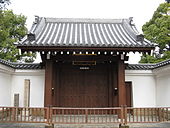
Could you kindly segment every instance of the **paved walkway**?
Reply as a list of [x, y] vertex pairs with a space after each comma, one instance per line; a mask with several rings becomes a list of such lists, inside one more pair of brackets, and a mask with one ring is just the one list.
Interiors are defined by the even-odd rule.
[[129, 124], [130, 128], [170, 128], [170, 122], [166, 123], [148, 123], [134, 124]]
[[0, 123], [0, 128], [45, 128], [45, 124], [38, 124], [40, 123], [36, 124], [32, 124], [26, 123], [27, 124], [21, 123], [15, 123], [17, 124], [13, 123]]
[[[93, 124], [87, 125], [74, 125], [66, 124], [64, 125], [55, 125], [55, 128], [118, 128], [118, 124], [110, 125], [112, 124], [95, 125], [97, 124], [91, 125]], [[45, 125], [47, 124], [20, 124], [8, 123], [4, 124], [6, 123], [0, 123], [0, 128], [45, 128]], [[151, 124], [153, 123], [149, 124], [129, 124], [130, 128], [170, 128], [170, 122], [168, 123], [161, 123]]]

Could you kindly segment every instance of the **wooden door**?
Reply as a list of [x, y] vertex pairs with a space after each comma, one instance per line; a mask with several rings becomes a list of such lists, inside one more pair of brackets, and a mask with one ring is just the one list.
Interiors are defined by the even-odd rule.
[[125, 82], [126, 90], [126, 103], [127, 107], [132, 107], [132, 82]]
[[59, 106], [62, 107], [77, 107], [75, 106], [79, 107], [81, 105], [79, 105], [81, 101], [82, 99], [83, 101], [83, 98], [81, 94], [83, 94], [83, 92], [80, 92], [80, 85], [82, 81], [82, 76], [83, 74], [79, 71], [81, 70], [79, 70], [74, 67], [71, 68], [69, 65], [65, 65], [60, 67], [60, 71], [59, 76], [60, 74], [59, 85]]
[[108, 107], [108, 72], [107, 67], [99, 64], [99, 65], [89, 67], [89, 69], [80, 69], [80, 66], [70, 65], [72, 64], [66, 64], [62, 66], [61, 65], [59, 76], [60, 74], [59, 85], [59, 105], [56, 106], [65, 107]]
[[105, 66], [101, 64], [102, 65], [96, 65], [95, 67], [91, 67], [91, 69], [87, 70], [84, 71], [84, 79], [85, 99], [85, 105], [82, 106], [87, 107], [108, 107], [108, 73], [107, 66]]

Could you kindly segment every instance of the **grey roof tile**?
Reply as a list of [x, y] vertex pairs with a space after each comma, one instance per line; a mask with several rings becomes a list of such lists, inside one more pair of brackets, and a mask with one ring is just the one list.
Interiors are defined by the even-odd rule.
[[139, 34], [131, 23], [130, 19], [73, 19], [51, 18], [46, 18], [42, 17], [40, 18], [39, 18], [37, 23], [34, 23], [30, 31], [30, 33], [35, 35], [35, 40], [30, 40], [26, 37], [20, 42], [19, 42], [18, 46], [64, 46], [71, 47], [69, 46], [80, 47], [140, 47], [154, 47], [153, 43], [152, 43], [145, 39], [142, 41], [137, 41], [137, 37]]
[[2, 64], [10, 67], [14, 69], [42, 69], [43, 68], [41, 64], [39, 63], [16, 63], [5, 61], [7, 60], [0, 59], [0, 64]]
[[151, 70], [155, 68], [156, 64], [127, 64], [126, 67], [127, 70]]
[[154, 64], [128, 64], [126, 65], [126, 69], [131, 70], [151, 70], [165, 66], [170, 64], [170, 59], [168, 60], [167, 60]]

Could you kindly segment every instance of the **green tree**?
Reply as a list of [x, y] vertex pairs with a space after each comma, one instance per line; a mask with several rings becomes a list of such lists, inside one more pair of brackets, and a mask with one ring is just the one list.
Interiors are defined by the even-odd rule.
[[27, 28], [25, 27], [26, 17], [22, 15], [17, 15], [12, 12], [14, 11], [8, 10], [6, 9], [6, 5], [8, 5], [10, 4], [10, 0], [0, 0], [0, 58], [6, 60], [13, 62], [20, 61], [29, 62], [33, 62], [36, 56], [35, 53], [26, 53], [20, 54], [18, 49], [17, 48], [15, 44], [17, 42], [26, 35], [27, 31]]
[[143, 25], [142, 29], [144, 33], [146, 39], [150, 40], [150, 41], [155, 43], [157, 44], [159, 48], [159, 52], [157, 53], [155, 52], [152, 56], [148, 55], [143, 55], [141, 58], [140, 63], [154, 63], [162, 61], [168, 59], [170, 59], [170, 13], [169, 15], [170, 9], [170, 3], [168, 2], [160, 4], [156, 11], [154, 13], [152, 19], [151, 19]]
[[20, 54], [19, 51], [16, 46], [15, 43], [22, 39], [26, 34], [27, 32], [27, 28], [25, 27], [26, 17], [22, 15], [17, 15], [12, 12], [14, 11], [8, 10], [1, 10], [0, 13], [0, 58], [6, 60], [13, 62], [19, 61], [32, 62], [33, 62], [35, 58], [35, 54], [30, 53], [26, 53]]

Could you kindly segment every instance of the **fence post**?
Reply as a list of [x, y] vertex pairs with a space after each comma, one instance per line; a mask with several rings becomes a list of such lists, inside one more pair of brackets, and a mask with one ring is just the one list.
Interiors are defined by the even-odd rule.
[[158, 108], [158, 113], [159, 121], [162, 122], [162, 112], [161, 108]]
[[47, 111], [46, 115], [47, 119], [47, 123], [50, 124], [51, 124], [52, 120], [52, 107], [50, 106], [46, 108], [48, 109], [45, 111]]
[[124, 108], [125, 107], [121, 106], [120, 119], [121, 117], [121, 124], [124, 124]]
[[50, 117], [50, 107], [47, 107], [46, 110], [46, 115], [45, 115], [47, 119], [47, 123], [50, 124], [49, 117], [50, 119], [49, 115]]
[[49, 124], [44, 127], [46, 128], [54, 128], [54, 124], [52, 122], [52, 107], [50, 106], [48, 108], [47, 106], [47, 111], [46, 115], [47, 117], [47, 124]]
[[124, 123], [126, 126], [127, 122], [127, 106], [125, 104], [124, 109]]
[[127, 109], [126, 105], [122, 106], [121, 107], [121, 114], [120, 112], [121, 116], [121, 123], [119, 124], [119, 128], [129, 128], [129, 126], [127, 124]]
[[85, 109], [85, 123], [88, 123], [88, 109]]
[[12, 109], [12, 116], [13, 114], [12, 120], [15, 121], [16, 119], [16, 108], [14, 106]]
[[49, 123], [52, 124], [52, 114], [53, 114], [52, 110], [52, 106], [50, 104], [49, 109]]

